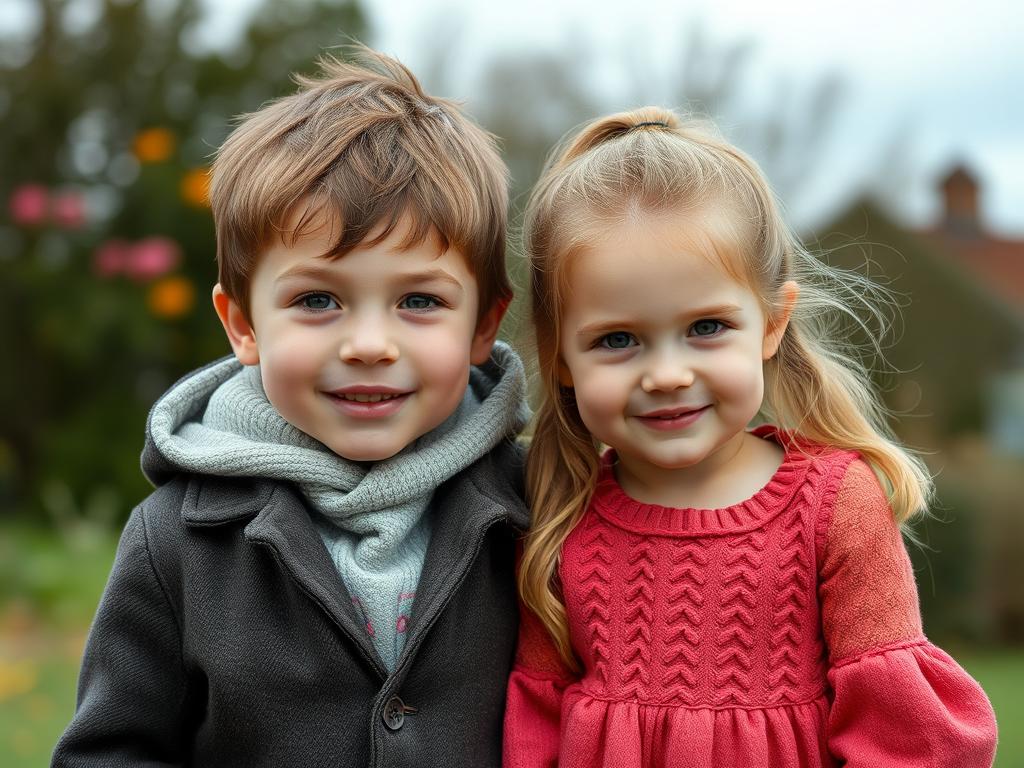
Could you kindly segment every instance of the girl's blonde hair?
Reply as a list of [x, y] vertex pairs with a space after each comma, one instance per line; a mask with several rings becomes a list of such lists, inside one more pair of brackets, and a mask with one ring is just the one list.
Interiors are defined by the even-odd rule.
[[787, 227], [767, 181], [751, 159], [707, 128], [681, 119], [671, 111], [650, 107], [595, 119], [553, 153], [528, 202], [524, 225], [525, 247], [530, 263], [532, 308], [539, 375], [544, 391], [527, 464], [527, 488], [533, 515], [519, 574], [519, 589], [524, 600], [550, 632], [565, 662], [576, 667], [557, 575], [561, 546], [588, 504], [597, 480], [600, 448], [580, 418], [573, 390], [559, 384], [560, 316], [568, 279], [568, 265], [606, 230], [638, 214], [679, 214], [720, 211], [727, 220], [710, 238], [712, 249], [727, 270], [759, 296], [769, 320], [782, 308], [782, 285], [795, 279], [801, 292], [776, 355], [765, 363], [765, 394], [761, 415], [767, 420], [821, 444], [859, 451], [884, 485], [897, 521], [902, 522], [926, 508], [932, 481], [922, 461], [895, 442], [886, 424], [887, 414], [849, 337], [855, 334], [879, 352], [878, 320], [884, 328], [884, 291], [864, 277], [833, 269], [806, 251]]

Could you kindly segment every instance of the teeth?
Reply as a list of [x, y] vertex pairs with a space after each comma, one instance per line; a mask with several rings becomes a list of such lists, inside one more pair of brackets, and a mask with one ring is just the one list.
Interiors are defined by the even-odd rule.
[[342, 397], [348, 401], [363, 402], [361, 403], [369, 402], [373, 403], [391, 399], [397, 395], [389, 394], [343, 394]]

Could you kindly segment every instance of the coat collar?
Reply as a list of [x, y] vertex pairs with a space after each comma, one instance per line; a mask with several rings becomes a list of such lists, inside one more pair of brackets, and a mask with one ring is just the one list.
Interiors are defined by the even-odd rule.
[[[352, 607], [352, 600], [314, 526], [303, 498], [294, 486], [262, 479], [196, 477], [189, 485], [182, 502], [182, 519], [189, 528], [205, 528], [245, 522], [243, 537], [248, 542], [269, 547], [282, 568], [354, 643], [362, 657], [384, 682], [389, 675], [363, 625], [361, 615]], [[429, 627], [476, 558], [489, 528], [505, 522], [515, 531], [525, 529], [527, 514], [522, 498], [522, 452], [511, 442], [505, 443], [436, 490], [431, 512], [436, 518], [411, 623], [410, 652], [415, 646], [414, 637]]]
[[[466, 523], [472, 528], [473, 510], [495, 507], [511, 526], [522, 531], [528, 526], [528, 515], [523, 499], [523, 460], [521, 448], [510, 441], [505, 441], [494, 450], [442, 485], [437, 492], [476, 502], [467, 508]], [[299, 495], [291, 486], [263, 478], [229, 478], [209, 476], [195, 476], [183, 501], [181, 513], [184, 522], [189, 526], [204, 527], [220, 525], [255, 517], [266, 509], [277, 489], [288, 487], [293, 495]]]

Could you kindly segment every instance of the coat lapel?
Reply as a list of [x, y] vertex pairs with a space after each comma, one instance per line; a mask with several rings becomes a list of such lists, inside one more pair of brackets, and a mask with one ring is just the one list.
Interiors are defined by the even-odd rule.
[[407, 666], [432, 625], [448, 603], [474, 564], [489, 530], [495, 525], [507, 523], [518, 529], [526, 523], [526, 510], [515, 481], [521, 473], [516, 463], [518, 453], [504, 472], [495, 472], [494, 455], [485, 457], [441, 486], [435, 493], [432, 503], [433, 529], [410, 622], [410, 636], [396, 667], [398, 672]]
[[276, 488], [264, 508], [244, 529], [245, 538], [252, 543], [269, 547], [279, 563], [301, 590], [313, 600], [352, 641], [368, 665], [376, 671], [382, 681], [389, 675], [374, 647], [360, 612], [356, 608], [300, 498], [290, 487], [281, 485]]

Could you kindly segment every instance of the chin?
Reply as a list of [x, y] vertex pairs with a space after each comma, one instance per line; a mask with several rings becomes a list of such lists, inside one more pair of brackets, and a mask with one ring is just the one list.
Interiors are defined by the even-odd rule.
[[336, 450], [332, 448], [332, 451], [342, 458], [354, 462], [376, 462], [388, 459], [400, 452], [401, 447], [393, 449], [391, 448], [382, 448], [378, 450]]
[[676, 454], [665, 456], [654, 456], [649, 459], [650, 463], [663, 469], [669, 470], [684, 469], [691, 467], [701, 462], [708, 457], [706, 453], [695, 454], [691, 453]]
[[329, 442], [321, 440], [324, 445], [332, 452], [343, 459], [354, 462], [372, 462], [381, 461], [389, 458], [401, 451], [404, 445], [396, 445], [390, 442], [355, 442], [339, 441]]

